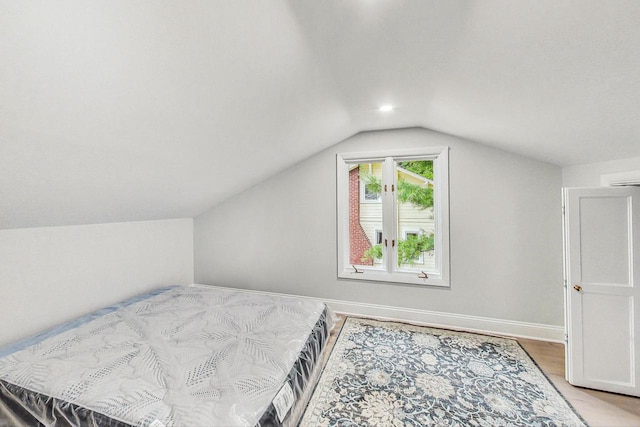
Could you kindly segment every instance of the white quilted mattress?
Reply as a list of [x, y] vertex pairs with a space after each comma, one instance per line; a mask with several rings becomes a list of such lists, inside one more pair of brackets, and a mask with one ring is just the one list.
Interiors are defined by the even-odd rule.
[[254, 426], [279, 392], [313, 329], [326, 308], [322, 303], [300, 299], [251, 294], [218, 288], [196, 287], [173, 287], [159, 294], [123, 307], [0, 358], [0, 380], [38, 394], [55, 398], [63, 404], [70, 403], [127, 424], [138, 426]]

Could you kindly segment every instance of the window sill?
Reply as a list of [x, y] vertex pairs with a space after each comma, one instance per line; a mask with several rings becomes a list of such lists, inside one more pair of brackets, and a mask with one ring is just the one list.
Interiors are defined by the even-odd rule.
[[382, 282], [404, 285], [417, 285], [449, 288], [450, 286], [447, 280], [443, 279], [441, 275], [433, 273], [428, 273], [429, 278], [419, 278], [417, 272], [406, 273], [402, 272], [397, 272], [390, 274], [382, 270], [369, 269], [358, 266], [358, 274], [351, 268], [338, 273], [338, 278], [352, 280]]

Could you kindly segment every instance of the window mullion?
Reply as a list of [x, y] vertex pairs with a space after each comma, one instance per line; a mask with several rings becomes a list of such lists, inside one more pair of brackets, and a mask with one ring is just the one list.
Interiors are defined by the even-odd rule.
[[384, 253], [384, 264], [386, 272], [390, 274], [394, 271], [395, 261], [397, 258], [397, 227], [394, 226], [396, 220], [395, 189], [395, 177], [394, 162], [392, 158], [385, 158], [383, 166], [383, 188], [387, 188], [383, 193], [383, 237], [387, 242]]

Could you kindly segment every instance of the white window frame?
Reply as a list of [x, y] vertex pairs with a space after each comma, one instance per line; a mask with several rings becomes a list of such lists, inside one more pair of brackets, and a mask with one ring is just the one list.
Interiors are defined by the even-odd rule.
[[[450, 275], [449, 220], [449, 164], [448, 157], [449, 147], [424, 147], [426, 148], [352, 153], [341, 153], [336, 156], [337, 166], [337, 230], [338, 278], [345, 279], [388, 282], [392, 283], [448, 287]], [[398, 240], [397, 219], [397, 200], [390, 188], [397, 189], [396, 163], [410, 160], [432, 160], [434, 164], [434, 223], [435, 239], [434, 243], [435, 261], [435, 270], [426, 272], [427, 278], [419, 271], [404, 269], [397, 265], [397, 244]], [[355, 270], [349, 261], [349, 167], [356, 163], [373, 163], [383, 162], [382, 200], [383, 206], [383, 236], [388, 242], [387, 246], [383, 245], [383, 267], [357, 265]], [[391, 245], [392, 240], [395, 244]]]

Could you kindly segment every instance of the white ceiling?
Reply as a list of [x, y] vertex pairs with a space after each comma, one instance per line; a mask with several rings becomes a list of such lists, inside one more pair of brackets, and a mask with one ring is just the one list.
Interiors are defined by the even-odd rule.
[[[273, 174], [361, 130], [423, 126], [562, 166], [640, 155], [640, 1], [538, 1], [316, 0], [118, 1], [109, 0], [25, 1], [0, 0], [0, 228], [6, 228], [191, 217]], [[396, 104], [397, 110], [385, 116], [375, 110], [382, 103]]]

